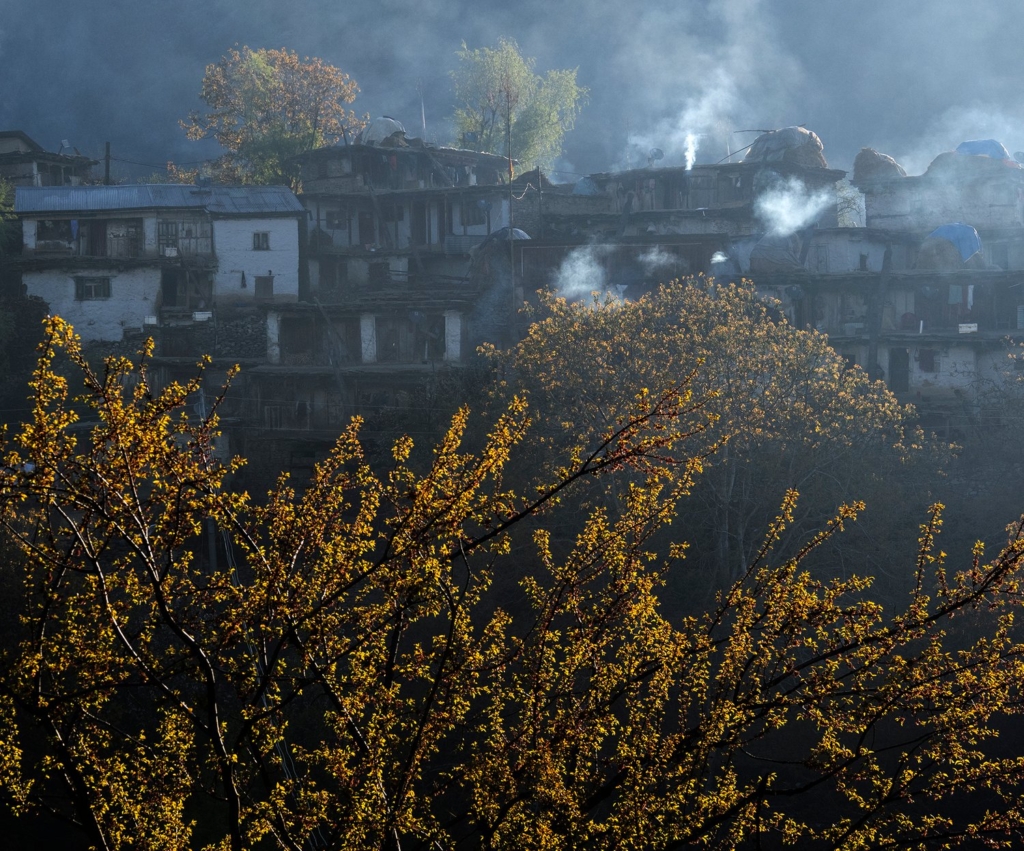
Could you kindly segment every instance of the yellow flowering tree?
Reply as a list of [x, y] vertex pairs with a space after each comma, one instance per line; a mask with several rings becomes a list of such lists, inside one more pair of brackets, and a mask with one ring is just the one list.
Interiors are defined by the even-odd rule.
[[716, 422], [702, 435], [701, 446], [718, 448], [688, 500], [678, 508], [687, 525], [686, 536], [696, 547], [690, 559], [717, 588], [733, 581], [746, 569], [787, 491], [802, 493], [801, 508], [785, 539], [792, 549], [826, 522], [838, 504], [872, 495], [882, 498], [918, 465], [935, 461], [934, 453], [913, 453], [924, 441], [911, 415], [882, 384], [870, 382], [862, 370], [849, 368], [824, 335], [795, 329], [773, 313], [770, 304], [759, 298], [752, 284], [721, 285], [702, 277], [666, 283], [644, 298], [624, 303], [612, 298], [571, 302], [545, 296], [523, 341], [517, 348], [490, 354], [500, 374], [494, 392], [500, 408], [511, 394], [527, 395], [545, 429], [543, 438], [553, 455], [585, 446], [619, 414], [642, 387], [654, 395], [686, 375], [693, 390], [704, 398]]
[[[154, 388], [145, 363], [111, 358], [101, 372], [91, 371], [70, 328], [53, 319], [33, 383], [35, 415], [8, 443], [0, 476], [0, 520], [20, 558], [20, 623], [0, 665], [0, 783], [7, 805], [23, 816], [47, 807], [80, 826], [96, 848], [608, 848], [749, 847], [785, 843], [814, 848], [948, 847], [1020, 841], [1022, 759], [994, 748], [1000, 723], [1019, 709], [1024, 649], [1012, 636], [1024, 547], [1019, 523], [1002, 553], [949, 571], [936, 545], [938, 507], [924, 527], [910, 597], [890, 611], [871, 601], [866, 577], [823, 581], [808, 574], [803, 561], [858, 514], [859, 505], [845, 506], [792, 558], [776, 553], [799, 503], [790, 492], [743, 572], [701, 615], [672, 616], [658, 598], [666, 576], [685, 555], [674, 514], [717, 444], [716, 395], [700, 387], [696, 372], [624, 398], [526, 489], [512, 489], [513, 465], [547, 448], [525, 401], [513, 397], [473, 452], [465, 447], [469, 413], [460, 410], [425, 470], [412, 469], [410, 440], [397, 441], [389, 469], [374, 470], [365, 462], [355, 422], [302, 491], [283, 479], [261, 503], [231, 488], [231, 472], [211, 454], [217, 411], [198, 423], [183, 413], [197, 382]], [[203, 562], [199, 535], [211, 523], [222, 537], [224, 560]], [[83, 379], [80, 390], [63, 378], [65, 358]], [[592, 498], [615, 482], [615, 504]]]

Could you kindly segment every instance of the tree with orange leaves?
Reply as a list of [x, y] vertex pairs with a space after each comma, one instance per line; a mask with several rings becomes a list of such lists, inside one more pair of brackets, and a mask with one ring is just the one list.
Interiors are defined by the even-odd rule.
[[302, 58], [287, 49], [253, 49], [244, 46], [229, 51], [217, 62], [206, 67], [200, 96], [209, 109], [205, 113], [193, 112], [182, 124], [190, 139], [213, 138], [229, 152], [220, 161], [221, 173], [226, 179], [250, 183], [295, 183], [285, 164], [289, 158], [312, 149], [335, 143], [346, 133], [357, 131], [364, 122], [345, 106], [353, 102], [359, 90], [356, 82], [338, 68], [315, 56]]

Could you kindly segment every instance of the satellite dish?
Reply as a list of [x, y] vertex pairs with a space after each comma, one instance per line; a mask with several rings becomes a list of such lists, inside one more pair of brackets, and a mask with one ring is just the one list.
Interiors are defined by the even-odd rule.
[[664, 158], [664, 152], [659, 148], [652, 148], [649, 154], [649, 160], [654, 161], [660, 160]]

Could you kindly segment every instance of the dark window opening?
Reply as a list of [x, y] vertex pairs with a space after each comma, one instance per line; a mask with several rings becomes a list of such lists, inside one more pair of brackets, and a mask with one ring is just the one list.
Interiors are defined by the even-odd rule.
[[258, 300], [269, 300], [273, 298], [273, 284], [274, 278], [270, 275], [265, 276], [255, 276], [255, 298]]
[[381, 206], [381, 216], [384, 222], [395, 222], [404, 220], [404, 209], [402, 205], [398, 204], [385, 204]]
[[70, 221], [66, 220], [40, 220], [37, 224], [37, 248], [39, 243], [48, 242], [59, 242], [66, 243], [72, 241], [72, 226]]
[[920, 349], [918, 352], [918, 359], [919, 367], [922, 372], [936, 372], [938, 368], [937, 365], [937, 352], [932, 349]]
[[696, 209], [709, 207], [713, 205], [715, 188], [714, 178], [709, 175], [690, 175], [684, 188], [684, 202], [679, 206], [689, 209]]
[[374, 217], [372, 213], [364, 212], [360, 212], [358, 219], [358, 238], [359, 244], [365, 246], [376, 244], [376, 227]]
[[466, 200], [462, 202], [461, 209], [461, 219], [462, 225], [467, 227], [472, 226], [485, 225], [487, 222], [487, 212], [490, 206], [485, 200], [481, 199], [476, 201]]
[[182, 273], [178, 270], [164, 269], [161, 274], [161, 287], [162, 305], [166, 308], [173, 308], [179, 306], [179, 286], [181, 282]]
[[88, 242], [85, 253], [90, 256], [106, 256], [107, 244], [107, 225], [106, 221], [93, 221], [89, 223], [87, 240]]
[[889, 389], [896, 393], [907, 392], [909, 388], [909, 351], [905, 348], [891, 348], [889, 352]]
[[269, 241], [269, 232], [253, 232], [253, 250], [270, 250]]
[[412, 205], [411, 216], [412, 214], [411, 233], [413, 245], [427, 245], [429, 240], [428, 211], [426, 203], [422, 202], [414, 202]]
[[384, 262], [369, 263], [368, 277], [370, 286], [377, 287], [390, 284], [390, 271], [388, 263]]

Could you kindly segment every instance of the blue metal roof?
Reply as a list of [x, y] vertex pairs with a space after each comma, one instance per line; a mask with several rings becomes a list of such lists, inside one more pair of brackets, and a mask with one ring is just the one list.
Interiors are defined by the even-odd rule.
[[283, 186], [256, 186], [234, 187], [213, 186], [201, 188], [191, 184], [127, 184], [123, 185], [98, 186], [16, 187], [15, 212], [20, 214], [96, 212], [161, 208], [202, 209], [214, 215], [236, 216], [299, 214], [305, 210], [291, 189]]

